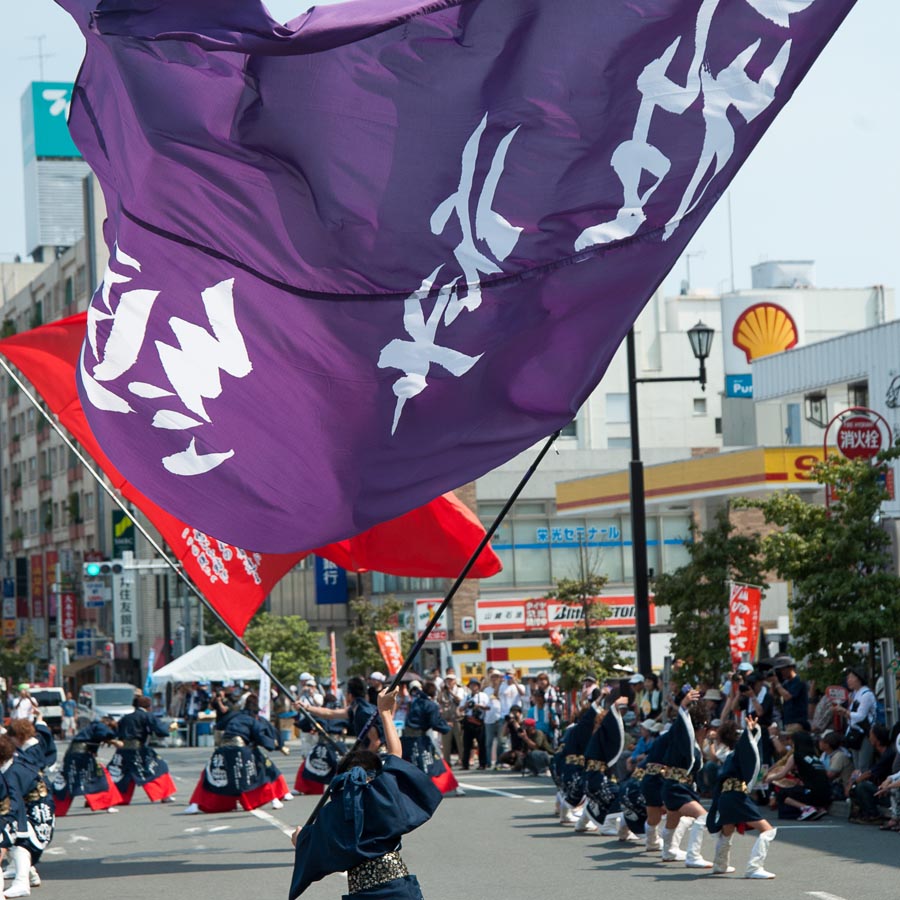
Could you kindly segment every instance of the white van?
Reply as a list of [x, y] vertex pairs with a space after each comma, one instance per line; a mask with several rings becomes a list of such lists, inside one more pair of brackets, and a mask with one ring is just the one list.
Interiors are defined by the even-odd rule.
[[43, 720], [57, 738], [62, 736], [62, 719], [63, 715], [62, 704], [65, 699], [65, 691], [60, 687], [33, 685], [29, 685], [28, 689], [32, 698], [40, 708]]
[[117, 720], [126, 714], [134, 711], [133, 700], [139, 689], [133, 685], [125, 683], [95, 683], [83, 685], [78, 694], [76, 713], [77, 727], [81, 729], [91, 722], [110, 715]]

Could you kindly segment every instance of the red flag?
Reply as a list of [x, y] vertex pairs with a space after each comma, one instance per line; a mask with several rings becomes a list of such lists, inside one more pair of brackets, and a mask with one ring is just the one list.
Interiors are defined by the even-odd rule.
[[[0, 340], [0, 352], [24, 374], [59, 419], [125, 498], [135, 504], [158, 530], [193, 581], [229, 626], [240, 634], [276, 583], [308, 553], [275, 554], [248, 552], [215, 539], [175, 518], [151, 501], [122, 476], [99, 447], [88, 424], [77, 393], [75, 372], [86, 329], [86, 313], [82, 313]], [[385, 573], [415, 577], [455, 577], [485, 532], [476, 517], [450, 493], [425, 506], [353, 538], [312, 551], [351, 570], [374, 569]], [[489, 547], [481, 553], [469, 577], [489, 577], [502, 569], [498, 557]]]
[[730, 587], [729, 617], [730, 649], [732, 662], [735, 667], [743, 661], [756, 655], [759, 633], [760, 610], [762, 593], [759, 587], [744, 584], [732, 583]]
[[386, 664], [389, 675], [395, 675], [399, 670], [403, 662], [403, 656], [401, 644], [401, 637], [399, 631], [376, 631], [375, 634], [381, 654]]

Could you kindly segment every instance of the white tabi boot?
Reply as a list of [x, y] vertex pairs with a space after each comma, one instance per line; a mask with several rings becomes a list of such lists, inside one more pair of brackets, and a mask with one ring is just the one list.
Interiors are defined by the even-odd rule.
[[575, 825], [578, 821], [581, 807], [574, 808], [569, 805], [566, 801], [561, 799], [560, 802], [560, 808], [559, 821], [560, 825]]
[[598, 831], [600, 827], [595, 821], [588, 811], [586, 803], [575, 825], [574, 831], [577, 833], [594, 833]]
[[561, 807], [562, 797], [561, 792], [557, 791], [555, 800], [554, 815], [558, 817], [561, 815]]
[[40, 876], [37, 870], [34, 866], [31, 866], [29, 872], [29, 883], [31, 887], [40, 887], [42, 883]]
[[631, 831], [624, 814], [622, 814], [619, 819], [619, 826], [617, 832], [617, 837], [620, 842], [642, 843], [642, 838]]
[[712, 874], [732, 874], [736, 869], [730, 865], [730, 858], [733, 836], [733, 834], [727, 836], [720, 832], [718, 836], [716, 844]]
[[8, 851], [15, 868], [15, 874], [12, 884], [4, 889], [3, 896], [7, 898], [17, 898], [31, 896], [31, 887], [29, 881], [29, 873], [31, 866], [31, 857], [29, 852], [25, 847], [15, 846]]
[[778, 829], [772, 829], [760, 834], [753, 846], [744, 877], [754, 879], [770, 879], [775, 878], [775, 874], [768, 871], [763, 867], [768, 851], [769, 845], [775, 838]]
[[648, 823], [645, 827], [645, 850], [649, 852], [654, 852], [662, 849], [662, 842], [660, 836], [660, 824], [651, 826]]
[[671, 830], [664, 826], [662, 828], [662, 847], [661, 860], [665, 862], [674, 861], [684, 861], [686, 857], [686, 852], [680, 849], [680, 844], [686, 831], [695, 820], [691, 817], [681, 816], [675, 828]]
[[605, 836], [614, 836], [618, 835], [620, 814], [618, 813], [614, 813], [606, 816], [602, 825], [600, 828], [600, 835]]
[[700, 868], [707, 869], [713, 867], [713, 863], [703, 858], [701, 852], [702, 842], [706, 830], [707, 814], [703, 815], [695, 819], [690, 827], [685, 865], [690, 868]]

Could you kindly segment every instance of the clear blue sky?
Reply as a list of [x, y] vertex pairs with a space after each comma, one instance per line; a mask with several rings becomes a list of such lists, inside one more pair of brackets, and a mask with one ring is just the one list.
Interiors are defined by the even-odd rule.
[[[860, 0], [794, 97], [741, 171], [731, 189], [736, 287], [749, 287], [749, 266], [764, 259], [816, 259], [818, 285], [836, 287], [882, 284], [900, 287], [900, 54], [896, 45], [900, 27], [900, 0]], [[80, 35], [65, 13], [50, 0], [7, 0], [0, 42], [0, 117], [4, 136], [0, 144], [0, 260], [25, 251], [19, 101], [28, 83], [40, 77], [36, 36], [43, 35], [45, 80], [74, 81], [83, 51]], [[724, 200], [700, 229], [688, 250], [693, 287], [726, 290], [730, 283], [727, 212]], [[308, 6], [301, 0], [272, 0], [267, 4], [274, 17], [285, 22]], [[682, 258], [666, 281], [667, 294], [676, 292], [687, 267]]]

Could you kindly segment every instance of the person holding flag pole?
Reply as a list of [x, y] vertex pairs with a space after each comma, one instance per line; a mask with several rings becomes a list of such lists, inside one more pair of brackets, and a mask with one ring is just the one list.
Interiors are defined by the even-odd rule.
[[[291, 837], [296, 851], [289, 898], [295, 900], [312, 883], [334, 872], [347, 871], [351, 895], [369, 900], [423, 900], [416, 877], [409, 874], [396, 852], [402, 836], [430, 819], [442, 796], [430, 777], [402, 759], [402, 748], [393, 720], [396, 695], [403, 678], [479, 556], [559, 436], [559, 430], [548, 438], [530, 467], [526, 471], [395, 674], [389, 687], [378, 696], [378, 707], [359, 728], [353, 728], [358, 737], [338, 770], [339, 774], [326, 789], [304, 826], [298, 827]], [[384, 766], [370, 749], [374, 732], [382, 734], [389, 757]], [[352, 678], [347, 691], [354, 697], [359, 687]], [[334, 793], [341, 801], [330, 802]], [[389, 806], [383, 794], [391, 796]], [[345, 810], [353, 810], [349, 820]]]

